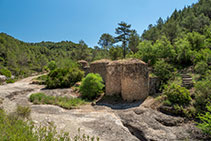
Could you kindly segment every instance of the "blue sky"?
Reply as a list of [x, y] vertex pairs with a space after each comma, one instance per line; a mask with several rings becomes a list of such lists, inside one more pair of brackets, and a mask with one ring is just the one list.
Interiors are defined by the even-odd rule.
[[132, 25], [132, 28], [137, 30], [139, 34], [142, 34], [143, 30], [147, 28], [149, 24], [155, 24], [159, 17], [165, 19], [176, 9], [181, 9], [185, 6], [190, 5], [197, 2], [199, 0], [0, 0], [0, 32], [4, 32], [14, 37], [23, 41], [29, 42], [52, 41], [71, 40], [69, 41], [77, 42], [82, 39], [90, 46], [95, 46], [103, 33], [110, 33], [111, 35], [115, 35], [115, 29], [120, 21], [124, 21]]

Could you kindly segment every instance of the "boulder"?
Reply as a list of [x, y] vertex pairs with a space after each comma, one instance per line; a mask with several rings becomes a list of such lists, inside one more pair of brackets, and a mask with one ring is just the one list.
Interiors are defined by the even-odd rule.
[[2, 83], [6, 81], [7, 79], [7, 77], [3, 75], [0, 75], [0, 83]]
[[83, 60], [79, 60], [77, 63], [81, 66], [79, 66], [81, 70], [83, 70], [85, 72], [85, 76], [89, 73], [90, 69], [89, 64], [87, 61]]
[[90, 73], [96, 73], [100, 74], [104, 82], [106, 83], [106, 79], [107, 69], [106, 71], [107, 63], [108, 65], [111, 61], [106, 59], [102, 59], [102, 60], [95, 61], [90, 64]]
[[15, 79], [15, 76], [13, 75], [12, 74], [11, 79]]
[[87, 61], [83, 60], [79, 60], [78, 62], [79, 66], [80, 64], [82, 68], [89, 66], [89, 63]]
[[106, 80], [107, 78], [106, 87], [106, 95], [112, 95], [121, 94], [121, 96], [124, 100], [129, 101], [140, 100], [144, 100], [148, 95], [148, 68], [147, 64], [140, 60], [136, 59], [128, 59], [126, 60], [121, 60], [110, 62], [107, 66], [107, 73]]
[[149, 77], [149, 94], [152, 95], [157, 93], [159, 89], [160, 83], [160, 79], [157, 77]]

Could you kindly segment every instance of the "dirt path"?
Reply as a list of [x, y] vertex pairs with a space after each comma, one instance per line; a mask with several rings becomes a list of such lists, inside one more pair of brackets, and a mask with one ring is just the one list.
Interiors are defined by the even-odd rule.
[[[181, 123], [184, 121], [182, 118], [169, 116], [161, 113], [157, 111], [150, 108], [150, 105], [153, 105], [153, 99], [149, 98], [142, 103], [133, 103], [129, 105], [123, 103], [123, 105], [118, 104], [116, 105], [112, 105], [104, 103], [100, 103], [94, 106], [88, 105], [83, 105], [80, 109], [66, 110], [57, 106], [49, 105], [34, 105], [28, 101], [29, 95], [36, 92], [43, 92], [49, 95], [66, 96], [66, 95], [75, 97], [74, 96], [72, 89], [60, 89], [48, 90], [44, 89], [43, 90], [44, 86], [31, 84], [33, 78], [38, 76], [32, 76], [19, 81], [13, 84], [9, 84], [0, 86], [0, 99], [2, 99], [2, 103], [0, 103], [0, 106], [4, 108], [7, 113], [13, 112], [16, 108], [17, 105], [31, 106], [31, 119], [37, 124], [47, 124], [53, 122], [56, 126], [58, 131], [65, 130], [63, 131], [69, 132], [71, 136], [77, 135], [79, 127], [81, 129], [81, 133], [84, 133], [90, 136], [99, 136], [101, 141], [119, 141], [158, 140], [162, 141], [163, 140], [198, 140], [195, 132], [200, 133], [193, 124], [185, 123]], [[118, 108], [123, 106], [125, 108]]]

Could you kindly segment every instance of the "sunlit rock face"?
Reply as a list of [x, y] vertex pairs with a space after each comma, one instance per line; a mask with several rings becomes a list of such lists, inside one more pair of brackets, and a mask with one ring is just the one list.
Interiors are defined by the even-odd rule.
[[142, 100], [143, 100], [148, 96], [149, 92], [149, 86], [148, 79], [149, 81], [148, 74], [148, 68], [147, 64], [140, 60], [136, 59], [128, 59], [126, 60], [121, 60], [110, 62], [107, 66], [106, 71], [107, 69], [106, 82], [106, 95], [121, 95], [122, 98], [127, 101]]

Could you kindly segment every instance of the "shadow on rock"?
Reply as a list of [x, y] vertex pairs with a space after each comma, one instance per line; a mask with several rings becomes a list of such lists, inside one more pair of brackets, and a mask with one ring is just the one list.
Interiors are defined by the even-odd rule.
[[118, 110], [127, 109], [138, 107], [144, 102], [142, 101], [136, 101], [130, 102], [124, 101], [121, 97], [117, 96], [119, 97], [115, 96], [104, 96], [103, 98], [96, 102], [96, 105], [99, 106], [106, 106], [111, 108], [112, 109]]

